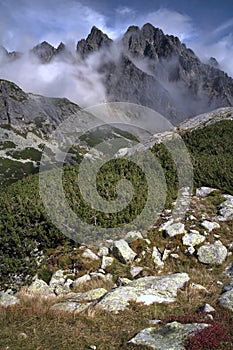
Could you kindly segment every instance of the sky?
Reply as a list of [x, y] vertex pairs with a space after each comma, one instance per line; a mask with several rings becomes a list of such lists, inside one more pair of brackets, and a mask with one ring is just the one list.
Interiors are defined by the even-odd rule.
[[179, 35], [180, 38], [186, 42], [201, 41], [205, 40], [209, 43], [215, 43], [233, 33], [233, 0], [227, 0], [222, 1], [216, 0], [209, 0], [205, 1], [197, 0], [151, 0], [119, 1], [115, 0], [111, 1], [105, 0], [47, 0], [0, 0], [0, 42], [10, 50], [18, 50], [22, 47], [45, 40], [50, 41], [51, 44], [58, 45], [61, 40], [75, 42], [81, 38], [86, 37], [93, 25], [97, 26], [114, 39], [123, 33], [129, 25], [135, 24], [140, 26], [149, 21], [154, 25], [162, 28], [166, 33]]
[[[161, 29], [167, 34], [176, 35], [205, 62], [212, 56], [216, 58], [220, 64], [221, 68], [233, 77], [233, 0], [201, 0], [136, 0], [132, 1], [120, 0], [39, 0], [0, 0], [0, 43], [9, 51], [16, 50], [25, 52], [40, 42], [45, 40], [57, 47], [62, 40], [74, 50], [79, 39], [86, 37], [94, 24], [113, 39], [119, 38], [131, 24], [141, 26], [148, 22]], [[54, 66], [31, 68], [34, 73], [34, 80], [28, 75], [25, 79], [25, 75], [29, 68], [29, 62], [25, 60], [18, 66], [12, 67], [12, 71], [5, 72], [0, 63], [0, 77], [8, 78], [15, 77], [15, 81], [28, 91], [47, 94], [47, 89], [56, 94], [57, 83], [55, 81], [59, 71], [59, 79], [65, 79], [64, 90], [68, 83], [66, 72], [72, 68]], [[95, 72], [93, 62], [89, 62], [87, 67], [82, 67], [82, 71], [90, 72], [90, 76], [94, 78]], [[41, 80], [46, 84], [46, 88], [41, 90], [39, 84]], [[49, 80], [51, 76], [52, 83], [54, 80], [54, 91]], [[62, 70], [64, 77], [60, 77]]]

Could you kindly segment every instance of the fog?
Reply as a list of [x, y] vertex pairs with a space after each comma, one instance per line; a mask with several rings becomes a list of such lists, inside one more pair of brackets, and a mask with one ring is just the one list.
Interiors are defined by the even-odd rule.
[[83, 61], [78, 58], [80, 57], [74, 57], [74, 62], [64, 61], [61, 59], [53, 59], [49, 64], [42, 64], [36, 57], [29, 53], [25, 53], [22, 57], [12, 62], [7, 62], [2, 56], [2, 63], [0, 67], [0, 78], [12, 81], [21, 87], [24, 91], [44, 95], [50, 97], [65, 97], [78, 104], [83, 107], [89, 106], [103, 102], [105, 99], [105, 89], [102, 80], [102, 75], [97, 72], [98, 58], [98, 54], [92, 56], [87, 60]]

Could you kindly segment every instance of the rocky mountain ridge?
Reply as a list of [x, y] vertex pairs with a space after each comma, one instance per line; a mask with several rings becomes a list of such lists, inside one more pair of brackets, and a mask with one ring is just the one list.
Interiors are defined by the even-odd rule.
[[72, 64], [77, 65], [93, 56], [96, 61], [96, 69], [102, 76], [102, 81], [105, 88], [107, 101], [127, 101], [147, 106], [156, 110], [176, 124], [191, 116], [203, 113], [214, 109], [233, 105], [233, 79], [219, 69], [218, 64], [214, 58], [210, 59], [209, 64], [202, 63], [192, 50], [186, 47], [178, 38], [171, 35], [165, 35], [162, 30], [147, 23], [141, 28], [134, 26], [129, 27], [123, 37], [116, 41], [111, 40], [108, 36], [94, 26], [87, 38], [79, 41], [75, 52], [71, 52], [62, 42], [57, 49], [45, 41], [31, 49], [32, 55], [36, 56], [42, 64], [50, 64], [54, 59], [67, 60]]
[[[22, 174], [36, 171], [44, 145], [50, 149], [52, 154], [56, 154], [56, 145], [51, 145], [48, 139], [51, 132], [61, 123], [71, 117], [76, 119], [77, 135], [82, 134], [86, 127], [87, 123], [91, 123], [93, 116], [87, 113], [83, 113], [82, 108], [66, 99], [50, 98], [25, 92], [12, 82], [0, 80], [0, 108], [1, 112], [0, 119], [0, 132], [1, 136], [0, 151], [0, 158], [3, 165], [1, 177], [9, 177], [6, 172], [9, 172], [11, 179], [17, 178], [17, 172]], [[219, 121], [228, 120], [232, 120], [233, 111], [232, 107], [226, 107], [201, 115], [188, 119], [177, 126], [176, 131], [180, 132], [193, 130]], [[165, 132], [164, 134], [156, 134], [144, 143], [144, 148], [150, 148], [156, 143], [160, 142], [171, 134]], [[137, 148], [142, 149], [142, 144], [131, 149], [127, 149], [119, 150], [119, 154], [124, 153], [124, 155], [132, 153]], [[89, 149], [88, 142], [82, 142], [83, 151]], [[12, 174], [11, 166], [14, 170]], [[114, 131], [111, 136], [114, 137]]]

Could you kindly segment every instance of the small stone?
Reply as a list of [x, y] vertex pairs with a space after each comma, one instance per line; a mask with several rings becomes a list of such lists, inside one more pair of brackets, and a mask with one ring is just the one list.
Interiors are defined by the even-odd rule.
[[175, 259], [179, 259], [179, 255], [175, 253], [173, 253], [169, 255], [171, 256], [171, 257]]
[[136, 266], [138, 267], [131, 267], [130, 272], [130, 273], [133, 278], [137, 276], [143, 271], [143, 267]]
[[162, 323], [162, 321], [158, 319], [154, 319], [156, 320], [149, 320], [149, 324], [152, 325], [157, 325]]
[[204, 198], [205, 197], [206, 197], [213, 192], [217, 190], [216, 189], [208, 187], [203, 187], [205, 186], [201, 187], [197, 189], [196, 190], [196, 196]]
[[82, 257], [88, 259], [89, 259], [94, 261], [99, 259], [99, 257], [89, 249], [87, 249], [83, 252]]
[[224, 285], [223, 284], [223, 282], [219, 281], [215, 282], [220, 286]]
[[199, 284], [191, 283], [190, 287], [197, 290], [201, 290], [207, 292], [208, 294], [208, 290], [203, 286]]
[[216, 222], [211, 222], [207, 220], [204, 220], [201, 224], [201, 226], [208, 230], [210, 232], [215, 229], [220, 228], [220, 225]]
[[191, 246], [193, 247], [202, 243], [205, 241], [206, 237], [203, 236], [198, 233], [200, 232], [195, 233], [192, 232], [185, 234], [182, 239], [183, 244], [191, 247]]
[[121, 239], [117, 241], [114, 241], [112, 248], [112, 252], [115, 257], [121, 262], [125, 264], [132, 263], [136, 256], [136, 254], [130, 247], [126, 241], [122, 239]]
[[184, 234], [186, 233], [185, 226], [183, 223], [174, 223], [166, 227], [165, 231], [169, 237], [173, 237], [177, 235]]
[[20, 304], [20, 301], [16, 296], [8, 294], [9, 293], [4, 292], [0, 292], [0, 306], [6, 307], [10, 306], [14, 306], [15, 305]]
[[166, 261], [169, 256], [169, 255], [171, 252], [171, 250], [170, 250], [166, 248], [165, 247], [162, 257], [162, 261]]
[[188, 254], [193, 255], [195, 252], [195, 248], [193, 246], [189, 246], [186, 251], [188, 252], [186, 253], [190, 253]]
[[201, 307], [200, 308], [199, 310], [202, 312], [206, 313], [215, 312], [216, 311], [212, 306], [207, 303]]
[[161, 258], [161, 254], [158, 249], [157, 247], [153, 247], [153, 250], [152, 255], [153, 261], [155, 264], [155, 265], [159, 267], [164, 266], [164, 263]]
[[20, 332], [18, 336], [21, 338], [26, 339], [28, 338], [28, 337], [26, 333], [22, 332], [21, 333]]
[[117, 280], [117, 282], [116, 282], [118, 286], [125, 286], [132, 282], [130, 279], [121, 277], [118, 277]]
[[114, 258], [110, 257], [103, 256], [102, 259], [101, 269], [105, 270], [107, 267], [111, 266], [114, 260]]
[[199, 261], [205, 264], [210, 264], [219, 265], [223, 263], [227, 256], [227, 248], [223, 245], [221, 241], [217, 241], [213, 244], [208, 244], [204, 245], [199, 248], [197, 253]]
[[78, 287], [86, 283], [91, 280], [91, 278], [89, 274], [85, 274], [87, 275], [84, 275], [78, 278], [73, 281], [72, 286], [74, 288]]
[[143, 239], [143, 237], [141, 233], [142, 232], [136, 231], [131, 231], [127, 233], [125, 237], [125, 239], [127, 243], [131, 243], [136, 240], [139, 239]]
[[98, 252], [98, 255], [99, 257], [108, 256], [109, 252], [109, 249], [106, 247], [101, 247]]

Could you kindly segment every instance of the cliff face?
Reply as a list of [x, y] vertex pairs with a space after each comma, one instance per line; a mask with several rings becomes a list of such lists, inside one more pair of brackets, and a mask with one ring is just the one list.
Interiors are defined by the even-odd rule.
[[14, 127], [18, 129], [39, 129], [44, 132], [48, 132], [55, 128], [62, 121], [72, 115], [79, 113], [80, 109], [78, 106], [65, 99], [48, 98], [43, 96], [26, 93], [15, 84], [11, 82], [3, 80], [0, 80], [0, 124]]
[[[106, 92], [106, 101], [124, 101], [144, 105], [154, 109], [169, 119], [173, 124], [177, 124], [189, 117], [210, 111], [217, 108], [233, 106], [233, 79], [219, 69], [218, 63], [212, 56], [207, 64], [202, 63], [192, 50], [186, 47], [178, 38], [171, 35], [165, 35], [161, 29], [156, 28], [148, 23], [141, 28], [134, 26], [129, 27], [125, 34], [119, 39], [114, 41], [94, 26], [87, 38], [79, 41], [74, 53], [62, 43], [56, 48], [46, 42], [42, 42], [31, 50], [31, 54], [37, 57], [42, 64], [47, 64], [58, 59], [68, 63], [79, 69], [91, 56], [94, 63], [94, 70], [101, 74], [103, 87]], [[9, 62], [20, 57], [19, 53], [9, 53], [1, 46], [0, 53], [0, 59]], [[84, 78], [88, 73], [84, 71]]]
[[77, 51], [82, 57], [86, 57], [96, 51], [102, 50], [102, 52], [111, 46], [116, 45], [121, 57], [117, 60], [113, 58], [108, 64], [104, 64], [100, 67], [100, 71], [104, 73], [108, 100], [132, 102], [142, 104], [155, 109], [166, 116], [175, 123], [179, 122], [187, 117], [212, 110], [216, 108], [233, 105], [233, 79], [219, 69], [216, 60], [211, 58], [208, 64], [202, 63], [192, 50], [188, 48], [176, 37], [170, 35], [166, 35], [159, 29], [154, 27], [150, 24], [146, 24], [141, 28], [132, 25], [117, 44], [113, 42], [104, 34], [98, 30], [92, 29], [91, 33], [86, 40], [81, 40], [77, 47]]

